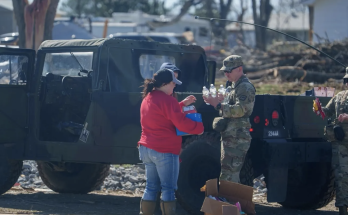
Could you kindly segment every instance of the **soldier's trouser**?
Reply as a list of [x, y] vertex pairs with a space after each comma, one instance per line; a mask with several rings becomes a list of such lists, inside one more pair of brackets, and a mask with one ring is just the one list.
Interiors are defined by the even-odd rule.
[[250, 139], [248, 138], [229, 138], [229, 140], [225, 141], [223, 140], [221, 143], [221, 169], [220, 180], [225, 180], [237, 183], [241, 182], [240, 181], [239, 176], [241, 168], [242, 168], [245, 156], [249, 148], [250, 144]]
[[348, 205], [348, 143], [344, 142], [333, 142], [332, 145], [332, 165], [334, 169], [335, 173], [336, 195], [336, 201], [335, 206], [337, 207], [346, 205], [347, 207]]

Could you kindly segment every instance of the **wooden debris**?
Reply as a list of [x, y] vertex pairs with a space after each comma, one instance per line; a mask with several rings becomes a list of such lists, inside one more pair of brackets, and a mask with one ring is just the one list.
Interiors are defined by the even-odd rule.
[[[341, 80], [345, 73], [345, 68], [331, 59], [315, 50], [300, 44], [291, 44], [286, 47], [281, 44], [280, 45], [273, 47], [267, 52], [263, 52], [251, 49], [247, 52], [238, 53], [239, 48], [234, 48], [224, 56], [220, 56], [214, 59], [217, 63], [217, 69], [219, 69], [224, 58], [231, 54], [238, 54], [243, 57], [244, 67], [244, 71], [251, 80], [263, 80], [266, 78], [278, 78], [282, 81], [297, 81], [323, 83], [330, 79]], [[316, 48], [323, 51], [343, 64], [348, 66], [348, 40], [336, 42], [328, 44], [319, 44], [315, 45]]]

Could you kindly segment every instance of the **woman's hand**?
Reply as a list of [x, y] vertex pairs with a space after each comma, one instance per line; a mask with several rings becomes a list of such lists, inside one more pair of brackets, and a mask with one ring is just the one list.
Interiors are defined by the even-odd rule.
[[341, 122], [347, 122], [348, 120], [348, 114], [344, 113], [342, 115], [341, 113], [338, 117], [338, 121]]
[[186, 107], [187, 106], [188, 106], [195, 102], [196, 102], [196, 97], [192, 95], [191, 95], [187, 97], [182, 101]]

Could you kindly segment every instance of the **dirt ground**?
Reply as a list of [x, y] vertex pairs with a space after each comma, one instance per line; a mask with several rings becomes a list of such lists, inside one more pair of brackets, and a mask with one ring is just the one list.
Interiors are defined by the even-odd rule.
[[[98, 215], [114, 214], [115, 215], [139, 215], [139, 208], [140, 196], [134, 196], [133, 194], [124, 192], [111, 192], [107, 193], [100, 191], [84, 195], [68, 194], [58, 194], [52, 191], [42, 190], [24, 190], [20, 188], [13, 188], [6, 193], [0, 196], [0, 214], [62, 214], [66, 215], [70, 214], [79, 215], [91, 214]], [[267, 203], [266, 198], [264, 197], [259, 197], [254, 199], [257, 215], [312, 215], [316, 214], [325, 215], [337, 215], [338, 213], [337, 209], [334, 205], [334, 201], [325, 207], [318, 210], [305, 211], [284, 209], [278, 203]], [[178, 204], [177, 213], [179, 215], [189, 215]]]

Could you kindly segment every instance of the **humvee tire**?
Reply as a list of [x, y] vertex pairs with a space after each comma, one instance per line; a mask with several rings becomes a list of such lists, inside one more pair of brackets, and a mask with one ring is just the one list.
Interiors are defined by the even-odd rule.
[[334, 172], [332, 168], [330, 163], [306, 163], [299, 167], [294, 169], [289, 169], [288, 178], [287, 194], [285, 202], [279, 202], [282, 206], [290, 208], [303, 209], [317, 209], [323, 207], [329, 203], [334, 199], [335, 195], [334, 176]]
[[22, 171], [23, 161], [21, 160], [13, 160], [1, 159], [0, 162], [0, 195], [8, 191], [17, 181]]
[[100, 187], [105, 179], [109, 175], [110, 164], [96, 164], [74, 163], [70, 163], [74, 168], [70, 170], [61, 171], [57, 171], [52, 168], [48, 162], [37, 161], [37, 163], [39, 174], [42, 180], [46, 186], [56, 192], [61, 193], [70, 193], [85, 194], [90, 192]]
[[200, 188], [204, 186], [207, 179], [219, 178], [221, 166], [220, 165], [220, 135], [216, 133], [209, 133], [209, 132], [202, 135], [189, 137], [183, 142], [183, 150], [180, 156], [182, 160], [180, 164], [180, 169], [178, 181], [178, 189], [176, 193], [177, 200], [183, 208], [191, 214], [202, 214], [200, 210], [205, 197], [205, 193], [200, 191]]

